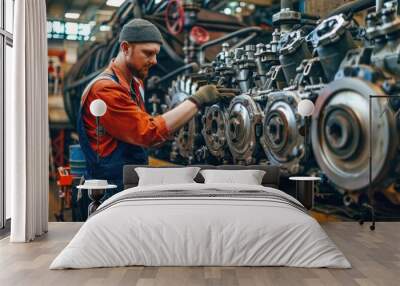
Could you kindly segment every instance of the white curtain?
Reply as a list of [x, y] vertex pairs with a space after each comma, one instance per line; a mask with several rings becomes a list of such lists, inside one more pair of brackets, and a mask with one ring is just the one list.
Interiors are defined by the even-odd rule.
[[48, 228], [48, 183], [49, 179], [48, 172], [48, 98], [47, 75], [47, 40], [46, 5], [45, 0], [16, 0], [15, 5], [13, 51], [14, 68], [12, 78], [12, 95], [6, 98], [6, 179], [6, 187], [11, 189], [11, 233], [10, 242], [28, 242], [43, 234]]

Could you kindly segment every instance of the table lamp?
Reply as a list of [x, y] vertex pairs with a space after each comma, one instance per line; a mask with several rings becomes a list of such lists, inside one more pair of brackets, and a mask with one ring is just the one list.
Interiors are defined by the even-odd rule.
[[305, 118], [304, 136], [305, 138], [305, 157], [306, 161], [308, 158], [308, 154], [307, 150], [309, 145], [310, 145], [308, 141], [309, 141], [308, 137], [309, 117], [313, 114], [314, 110], [314, 104], [311, 100], [307, 99], [303, 99], [298, 103], [297, 110], [300, 115]]
[[100, 99], [95, 99], [97, 100], [93, 100], [90, 105], [90, 111], [93, 116], [95, 116], [96, 120], [96, 141], [97, 149], [96, 147], [97, 158], [97, 162], [99, 162], [99, 135], [100, 137], [99, 119], [104, 115], [107, 110], [107, 106], [105, 102], [104, 101]]

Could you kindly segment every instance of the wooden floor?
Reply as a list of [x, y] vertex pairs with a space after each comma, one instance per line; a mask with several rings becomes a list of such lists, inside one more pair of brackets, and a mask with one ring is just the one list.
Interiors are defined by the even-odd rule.
[[132, 285], [143, 286], [164, 285], [168, 286], [191, 285], [224, 285], [228, 286], [241, 285], [251, 286], [272, 285], [366, 285], [380, 285], [385, 286], [400, 285], [400, 222], [394, 222], [378, 223], [375, 233], [369, 230], [368, 225], [360, 226], [355, 222], [329, 222], [321, 224], [332, 239], [344, 253], [352, 264], [353, 268], [348, 270], [332, 269], [311, 269], [280, 267], [133, 267], [78, 270], [48, 270], [49, 265], [55, 257], [66, 245], [80, 227], [82, 223], [50, 223], [48, 234], [28, 244], [10, 244], [8, 237], [0, 241], [0, 286], [35, 285], [70, 286], [93, 285]]

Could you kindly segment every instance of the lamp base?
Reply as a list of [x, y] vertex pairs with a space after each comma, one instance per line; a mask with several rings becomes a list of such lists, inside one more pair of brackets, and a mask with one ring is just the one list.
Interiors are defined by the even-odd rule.
[[[371, 231], [374, 231], [375, 229], [375, 221], [376, 223], [375, 216], [375, 208], [370, 204], [364, 203], [363, 205], [365, 208], [370, 210], [371, 214], [371, 223], [370, 227], [369, 227]], [[363, 215], [359, 221], [358, 221], [360, 225], [363, 225], [366, 220], [365, 219], [365, 215]]]

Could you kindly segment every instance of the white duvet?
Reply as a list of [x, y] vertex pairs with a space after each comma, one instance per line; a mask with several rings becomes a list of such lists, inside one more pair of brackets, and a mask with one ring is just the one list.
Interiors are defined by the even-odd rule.
[[195, 184], [188, 184], [153, 186], [144, 186], [128, 189], [110, 198], [101, 205], [98, 213], [89, 218], [72, 240], [50, 265], [50, 269], [106, 267], [135, 265], [156, 266], [280, 266], [350, 268], [350, 263], [323, 230], [316, 220], [296, 207], [278, 201], [255, 198], [215, 197], [155, 198], [117, 201], [136, 192], [179, 190], [206, 191], [211, 188], [220, 191], [259, 190], [284, 197], [299, 204], [294, 198], [276, 189], [253, 185], [213, 184]]

